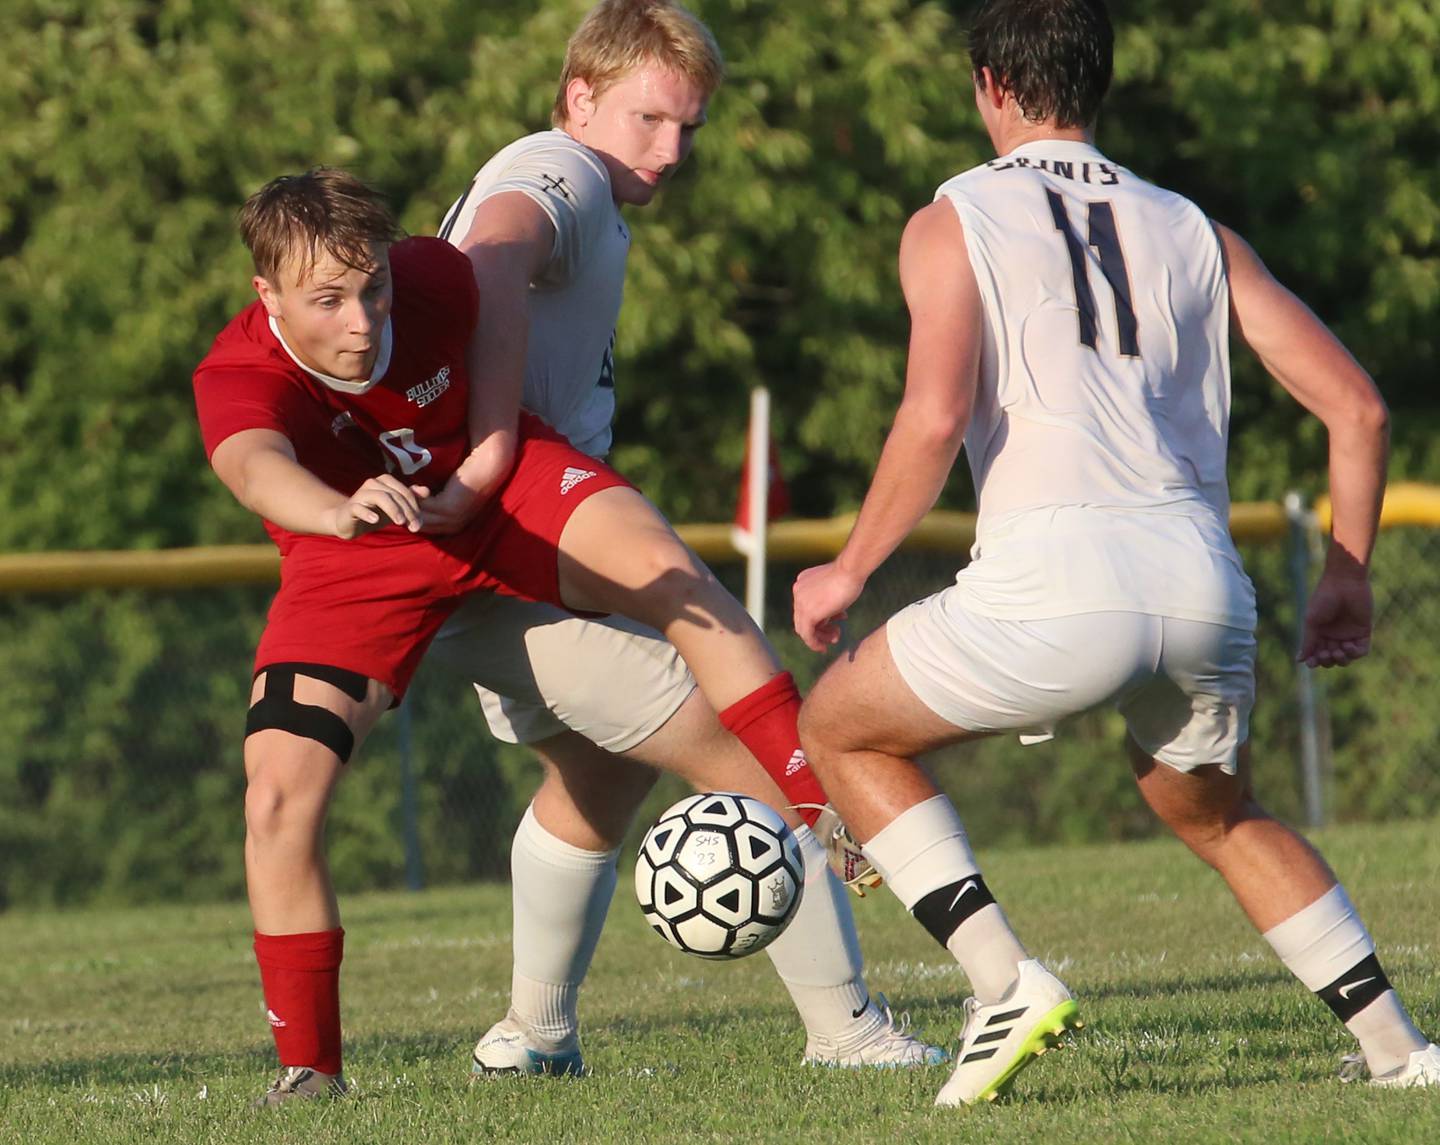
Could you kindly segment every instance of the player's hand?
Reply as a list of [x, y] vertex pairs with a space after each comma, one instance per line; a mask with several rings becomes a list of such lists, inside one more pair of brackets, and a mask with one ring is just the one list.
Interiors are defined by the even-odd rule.
[[421, 525], [420, 501], [429, 495], [428, 488], [421, 486], [409, 487], [390, 474], [386, 474], [366, 480], [346, 502], [332, 510], [331, 533], [342, 539], [351, 539], [397, 523], [412, 532], [419, 532]]
[[1374, 605], [1367, 577], [1351, 574], [1333, 575], [1327, 571], [1318, 581], [1307, 606], [1302, 643], [1296, 659], [1313, 668], [1347, 665], [1369, 653]]
[[458, 474], [453, 474], [438, 494], [424, 501], [421, 506], [421, 530], [427, 534], [448, 535], [458, 532], [471, 522], [489, 500], [459, 480]]
[[842, 634], [840, 624], [846, 618], [848, 608], [857, 599], [864, 587], [866, 581], [840, 568], [836, 561], [804, 570], [798, 575], [793, 588], [794, 610], [794, 630], [812, 651], [821, 652], [839, 642]]

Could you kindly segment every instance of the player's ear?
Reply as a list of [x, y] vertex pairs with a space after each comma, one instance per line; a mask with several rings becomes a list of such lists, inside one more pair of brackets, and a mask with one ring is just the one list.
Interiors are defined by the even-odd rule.
[[279, 301], [279, 291], [263, 276], [257, 275], [252, 278], [252, 285], [269, 315], [277, 318], [281, 316]]
[[595, 104], [594, 91], [589, 81], [581, 77], [575, 77], [570, 80], [566, 87], [567, 126], [582, 128], [588, 124], [594, 113]]
[[1004, 87], [996, 77], [992, 69], [986, 64], [975, 76], [975, 83], [979, 97], [999, 111], [1003, 106], [1006, 93]]

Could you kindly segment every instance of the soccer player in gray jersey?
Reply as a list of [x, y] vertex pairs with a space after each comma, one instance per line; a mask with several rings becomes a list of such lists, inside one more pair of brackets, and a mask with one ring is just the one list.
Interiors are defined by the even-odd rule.
[[1198, 856], [1215, 868], [1285, 965], [1356, 1035], [1374, 1085], [1440, 1085], [1440, 1049], [1418, 1032], [1388, 981], [1356, 910], [1319, 853], [1256, 803], [1249, 783], [1248, 720], [1254, 696], [1254, 595], [1230, 539], [1224, 462], [1229, 410], [1228, 326], [1231, 321], [1276, 380], [1328, 429], [1334, 529], [1325, 566], [1308, 608], [1300, 657], [1313, 666], [1344, 666], [1367, 652], [1372, 628], [1368, 566], [1383, 495], [1388, 413], [1370, 378], [1312, 312], [1270, 275], [1249, 245], [1182, 198], [1145, 183], [1094, 148], [1094, 121], [1111, 76], [1113, 32], [1102, 0], [988, 0], [976, 15], [970, 43], [976, 103], [999, 158], [951, 180], [909, 221], [900, 248], [900, 275], [912, 322], [905, 393], [853, 532], [836, 561], [801, 573], [794, 587], [795, 629], [816, 652], [838, 641], [838, 624], [873, 572], [933, 504], [964, 442], [980, 504], [973, 561], [947, 590], [904, 610], [829, 668], [802, 709], [801, 739], [833, 802], [903, 905], [960, 961], [974, 988], [955, 1069], [936, 1102], [948, 1106], [992, 1098], [1077, 1017], [1069, 991], [1021, 946], [981, 875], [954, 807], [912, 760], [941, 745], [1005, 731], [1045, 735], [1059, 718], [1110, 701], [1127, 719], [1129, 759], [1146, 802]]
[[[476, 683], [486, 718], [497, 737], [533, 747], [545, 777], [516, 834], [512, 850], [514, 962], [510, 1011], [478, 1040], [473, 1059], [477, 1073], [575, 1073], [582, 1070], [576, 997], [591, 960], [616, 883], [617, 847], [660, 767], [679, 774], [700, 789], [741, 791], [782, 809], [799, 835], [809, 882], [796, 917], [783, 936], [766, 949], [805, 1022], [807, 1061], [842, 1066], [934, 1064], [946, 1055], [911, 1035], [866, 987], [849, 901], [826, 867], [826, 849], [806, 821], [833, 840], [834, 817], [806, 766], [794, 730], [799, 698], [785, 673], [758, 700], [725, 708], [718, 720], [673, 648], [658, 632], [623, 619], [585, 620], [557, 609], [500, 597], [461, 610], [433, 645], [434, 655]], [[721, 77], [721, 56], [707, 28], [690, 13], [667, 0], [606, 0], [589, 13], [569, 43], [550, 130], [523, 138], [493, 156], [447, 213], [439, 233], [470, 255], [478, 283], [485, 358], [472, 368], [477, 383], [523, 393], [522, 403], [596, 458], [609, 450], [614, 400], [612, 351], [630, 240], [620, 207], [645, 205], [688, 153]], [[788, 739], [756, 739], [765, 721], [784, 717], [780, 703], [792, 703]]]

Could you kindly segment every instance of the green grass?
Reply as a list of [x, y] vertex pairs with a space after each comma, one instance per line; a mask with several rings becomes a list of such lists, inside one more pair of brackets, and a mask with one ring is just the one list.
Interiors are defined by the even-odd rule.
[[[253, 1115], [244, 1107], [269, 1079], [271, 1056], [243, 905], [0, 915], [0, 1142], [381, 1142], [799, 1140], [830, 1142], [976, 1141], [1010, 1143], [1127, 1141], [1414, 1142], [1440, 1140], [1440, 1091], [1378, 1091], [1335, 1081], [1337, 1058], [1354, 1044], [1318, 1001], [1286, 976], [1212, 875], [1170, 842], [993, 852], [982, 856], [989, 880], [1032, 950], [1062, 972], [1080, 999], [1087, 1027], [1066, 1052], [1048, 1055], [1020, 1077], [1012, 1100], [977, 1110], [935, 1110], [930, 1103], [946, 1069], [868, 1074], [807, 1069], [799, 1063], [803, 1035], [765, 958], [720, 965], [679, 956], [646, 931], [624, 878], [582, 1003], [584, 1047], [594, 1075], [581, 1081], [518, 1079], [468, 1084], [469, 1045], [506, 1007], [509, 970], [509, 907], [503, 886], [355, 896], [343, 904], [348, 932], [344, 984], [347, 1068], [356, 1098]], [[1317, 836], [1370, 922], [1390, 974], [1428, 1033], [1440, 1031], [1439, 823], [1336, 829]], [[936, 1040], [957, 1036], [964, 978], [884, 892], [856, 903], [872, 983]]]

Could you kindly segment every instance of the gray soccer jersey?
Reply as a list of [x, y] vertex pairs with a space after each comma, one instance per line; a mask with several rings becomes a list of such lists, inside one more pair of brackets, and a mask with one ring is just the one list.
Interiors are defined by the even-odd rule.
[[[540, 205], [556, 228], [551, 260], [530, 292], [530, 325], [523, 404], [568, 437], [577, 448], [600, 458], [610, 450], [614, 402], [612, 357], [615, 327], [621, 304], [630, 236], [612, 197], [608, 174], [598, 156], [558, 129], [524, 137], [499, 152], [481, 168], [464, 195], [448, 210], [439, 235], [458, 245], [467, 235], [479, 204], [493, 195], [518, 190]], [[431, 655], [474, 682], [491, 732], [505, 742], [534, 743], [572, 729], [610, 751], [628, 751], [664, 724], [695, 687], [682, 659], [660, 634], [621, 618], [581, 619], [553, 606], [499, 596], [476, 596], [465, 601], [437, 636]]]
[[1041, 140], [950, 179], [937, 191], [958, 213], [985, 310], [980, 380], [965, 446], [980, 501], [977, 548], [980, 558], [961, 578], [972, 598], [967, 605], [989, 615], [1037, 618], [1116, 608], [1245, 626], [1254, 622], [1253, 592], [1229, 537], [1225, 462], [1229, 412], [1228, 289], [1219, 241], [1207, 217], [1190, 201], [1143, 181], [1086, 143]]
[[621, 305], [630, 234], [612, 197], [608, 173], [598, 156], [562, 131], [554, 130], [527, 136], [504, 148], [478, 171], [466, 192], [447, 211], [439, 236], [458, 245], [465, 239], [480, 203], [503, 192], [522, 192], [543, 209], [556, 230], [550, 262], [531, 288], [529, 342], [523, 404], [569, 438], [576, 447], [597, 457], [609, 451], [614, 410], [613, 347], [615, 327]]

